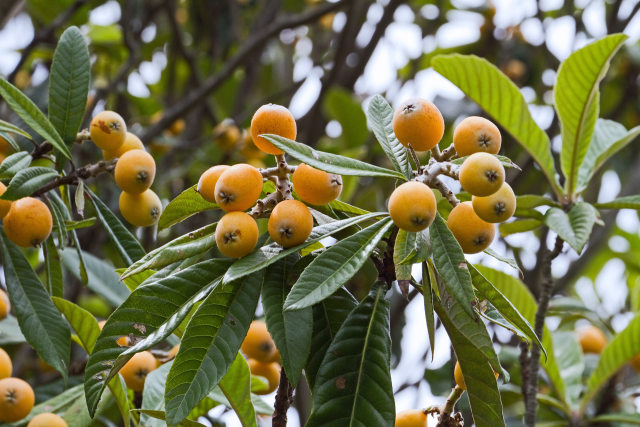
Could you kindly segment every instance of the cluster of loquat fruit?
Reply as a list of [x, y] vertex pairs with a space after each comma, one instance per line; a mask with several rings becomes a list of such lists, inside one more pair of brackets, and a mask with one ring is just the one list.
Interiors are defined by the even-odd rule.
[[276, 390], [280, 381], [281, 366], [280, 365], [280, 354], [276, 347], [274, 342], [267, 329], [265, 321], [255, 320], [251, 324], [246, 336], [241, 346], [242, 351], [246, 357], [252, 375], [266, 378], [268, 382], [267, 388], [262, 390], [255, 391], [256, 394], [269, 394]]

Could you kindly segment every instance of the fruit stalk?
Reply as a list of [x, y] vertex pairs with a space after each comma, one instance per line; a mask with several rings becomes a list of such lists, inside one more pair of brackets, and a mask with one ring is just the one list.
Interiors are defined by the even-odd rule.
[[442, 427], [454, 425], [458, 425], [457, 421], [456, 416], [451, 416], [454, 410], [455, 405], [462, 395], [464, 391], [462, 388], [456, 385], [450, 394], [441, 412], [438, 420], [437, 427]]

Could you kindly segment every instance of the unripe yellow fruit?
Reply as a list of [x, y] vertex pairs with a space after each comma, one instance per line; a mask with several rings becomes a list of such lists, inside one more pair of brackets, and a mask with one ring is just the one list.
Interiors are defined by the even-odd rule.
[[9, 377], [0, 380], [0, 422], [13, 422], [18, 421], [27, 416], [33, 407], [35, 402], [35, 397], [33, 389], [27, 382], [19, 378]]
[[136, 149], [145, 150], [144, 146], [141, 140], [137, 136], [130, 132], [127, 132], [125, 139], [122, 145], [114, 151], [102, 150], [103, 158], [107, 161], [111, 160], [115, 158], [119, 158], [125, 153], [132, 150]]
[[591, 325], [578, 331], [578, 337], [579, 343], [582, 349], [583, 353], [591, 353], [600, 354], [607, 345], [607, 339], [603, 331], [598, 328]]
[[156, 369], [157, 365], [155, 357], [148, 351], [144, 351], [135, 354], [121, 369], [120, 372], [124, 379], [127, 387], [137, 392], [142, 392], [146, 378], [149, 373]]
[[243, 211], [254, 205], [261, 193], [263, 185], [263, 179], [261, 173], [253, 166], [246, 164], [237, 164], [230, 167], [221, 174], [217, 181], [215, 188], [215, 201], [222, 209], [228, 212], [233, 211]]
[[427, 414], [422, 410], [416, 409], [411, 410], [406, 410], [398, 413], [396, 416], [394, 427], [427, 427]]
[[241, 131], [232, 119], [226, 118], [219, 123], [213, 130], [213, 135], [215, 143], [219, 145], [222, 148], [226, 150], [233, 148], [240, 140], [242, 136]]
[[302, 202], [295, 200], [286, 200], [277, 204], [271, 213], [268, 222], [268, 233], [273, 240], [285, 248], [293, 247], [302, 243], [309, 237], [313, 227], [313, 218], [307, 206]]
[[459, 174], [459, 181], [464, 190], [475, 196], [488, 196], [498, 191], [504, 182], [505, 174], [504, 168], [499, 160], [491, 154], [478, 152], [471, 155], [465, 160], [460, 169]]
[[183, 131], [186, 126], [186, 123], [184, 119], [181, 118], [174, 121], [167, 130], [171, 135], [175, 136], [179, 135]]
[[433, 192], [427, 185], [415, 181], [411, 181], [402, 184], [395, 189], [391, 195], [389, 201], [389, 213], [396, 226], [403, 230], [411, 232], [417, 232], [426, 229], [433, 221], [435, 217], [437, 201]]
[[69, 427], [63, 418], [53, 413], [42, 413], [31, 419], [32, 420], [28, 423], [27, 427]]
[[27, 247], [38, 246], [50, 235], [53, 223], [51, 213], [46, 204], [40, 200], [30, 197], [26, 197], [13, 202], [8, 214], [3, 218], [4, 229], [9, 239], [18, 246]]
[[152, 156], [144, 150], [136, 149], [124, 153], [117, 161], [114, 172], [114, 176], [116, 183], [121, 190], [133, 194], [138, 194], [147, 190], [151, 185], [155, 177], [156, 169], [156, 165]]
[[237, 211], [226, 213], [221, 219], [216, 226], [215, 235], [217, 246], [221, 253], [231, 258], [239, 258], [248, 254], [254, 249], [258, 239], [258, 229], [257, 224], [253, 217], [243, 212]]
[[[0, 219], [4, 218], [8, 213], [10, 209], [11, 208], [12, 202], [8, 200], [0, 200]], [[6, 186], [1, 182], [0, 183], [0, 195], [4, 194], [6, 190]]]
[[123, 118], [115, 112], [111, 111], [103, 111], [94, 116], [90, 124], [90, 136], [94, 143], [101, 149], [109, 151], [115, 151], [124, 143], [126, 136], [127, 128]]
[[472, 206], [477, 215], [483, 220], [490, 223], [496, 223], [503, 222], [510, 218], [514, 213], [516, 208], [516, 198], [512, 189], [508, 183], [504, 182], [498, 191], [488, 196], [481, 197], [477, 196], [472, 196]]
[[259, 149], [269, 154], [279, 155], [284, 153], [284, 152], [259, 135], [266, 134], [275, 134], [291, 140], [295, 140], [297, 135], [297, 129], [295, 120], [292, 114], [286, 107], [275, 104], [267, 104], [260, 107], [255, 113], [252, 119], [250, 129], [253, 142]]
[[11, 377], [12, 371], [12, 361], [7, 353], [4, 349], [0, 348], [0, 379]]
[[215, 203], [215, 187], [218, 180], [221, 174], [231, 167], [227, 165], [216, 165], [206, 170], [200, 177], [197, 186], [197, 190], [204, 199], [212, 203]]
[[255, 392], [256, 394], [263, 395], [269, 394], [276, 390], [279, 384], [281, 368], [278, 363], [263, 363], [253, 359], [248, 359], [248, 364], [252, 375], [264, 377], [268, 380], [268, 388], [265, 390]]
[[464, 253], [469, 254], [480, 252], [489, 247], [495, 236], [495, 225], [482, 220], [475, 212], [471, 202], [463, 202], [454, 207], [450, 213], [447, 222], [448, 227], [460, 245]]
[[468, 156], [477, 152], [486, 152], [492, 154], [497, 154], [501, 146], [501, 135], [499, 130], [494, 123], [482, 117], [476, 116], [472, 116], [464, 119], [455, 127], [453, 135], [453, 143], [457, 154], [461, 157]]
[[0, 320], [6, 318], [10, 311], [11, 306], [10, 303], [8, 295], [1, 289], [0, 290]]
[[[129, 338], [126, 336], [121, 336], [116, 340], [117, 344], [123, 347], [128, 346], [129, 346]], [[106, 320], [102, 320], [97, 323], [101, 331], [102, 330], [106, 322]]]
[[435, 147], [443, 137], [444, 133], [444, 120], [438, 108], [432, 103], [424, 99], [418, 98], [411, 98], [404, 102], [395, 110], [392, 123], [394, 132], [399, 142], [406, 147], [410, 146], [417, 151], [426, 151]]
[[459, 387], [463, 390], [466, 390], [466, 386], [459, 362], [456, 362], [454, 370], [454, 378], [457, 385]]
[[3, 159], [6, 158], [7, 154], [13, 151], [13, 148], [11, 144], [4, 137], [0, 136], [0, 154], [4, 155]]
[[158, 196], [150, 188], [142, 193], [138, 194], [132, 194], [125, 192], [121, 193], [119, 199], [119, 208], [124, 219], [132, 225], [142, 227], [151, 226], [157, 222], [162, 212], [162, 204]]
[[263, 363], [272, 363], [277, 351], [275, 344], [268, 331], [266, 323], [260, 320], [254, 320], [251, 323], [246, 336], [242, 343], [241, 348], [242, 352], [250, 359], [254, 359]]
[[324, 205], [338, 198], [342, 189], [342, 179], [340, 175], [328, 173], [302, 163], [296, 167], [296, 169], [292, 175], [292, 182], [295, 190], [299, 197], [306, 202], [315, 205]]

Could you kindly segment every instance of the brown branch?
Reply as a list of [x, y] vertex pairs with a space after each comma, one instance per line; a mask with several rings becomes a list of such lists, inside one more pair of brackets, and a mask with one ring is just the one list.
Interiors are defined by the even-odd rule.
[[455, 405], [462, 395], [464, 390], [457, 385], [456, 385], [450, 394], [443, 408], [440, 413], [440, 416], [436, 425], [437, 427], [441, 427], [458, 426], [462, 425], [461, 420], [460, 414], [456, 414], [452, 416], [452, 414], [454, 411]]
[[274, 408], [275, 410], [273, 416], [272, 427], [286, 427], [287, 423], [287, 411], [289, 407], [293, 402], [293, 388], [289, 382], [284, 369], [281, 369], [280, 382], [277, 391]]
[[40, 196], [51, 190], [64, 185], [77, 184], [80, 180], [84, 180], [105, 173], [112, 173], [112, 172], [118, 159], [114, 159], [110, 161], [100, 161], [94, 164], [91, 164], [74, 170], [67, 175], [56, 178], [33, 193], [32, 196]]

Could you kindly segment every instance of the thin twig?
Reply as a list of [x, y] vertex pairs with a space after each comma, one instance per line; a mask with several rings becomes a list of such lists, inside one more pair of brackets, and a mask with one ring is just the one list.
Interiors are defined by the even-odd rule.
[[82, 180], [97, 176], [103, 173], [112, 173], [118, 159], [114, 159], [110, 161], [100, 161], [94, 164], [92, 164], [76, 169], [67, 175], [56, 178], [33, 193], [32, 196], [39, 196], [51, 190], [60, 186], [72, 184], [77, 184], [79, 180]]

